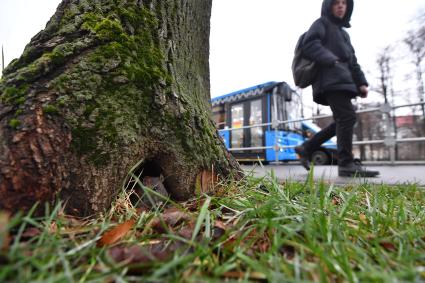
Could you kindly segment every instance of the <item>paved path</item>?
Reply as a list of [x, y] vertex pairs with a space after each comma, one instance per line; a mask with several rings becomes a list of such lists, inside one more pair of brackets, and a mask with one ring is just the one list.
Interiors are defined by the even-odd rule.
[[[327, 183], [342, 184], [370, 183], [395, 185], [400, 184], [417, 184], [421, 186], [425, 186], [425, 165], [395, 165], [393, 166], [366, 166], [368, 169], [380, 171], [380, 176], [375, 178], [354, 178], [338, 177], [338, 170], [337, 166], [318, 166], [314, 167], [314, 179], [317, 181], [322, 180]], [[260, 165], [243, 165], [242, 168], [248, 172], [254, 172], [254, 175], [260, 177], [270, 173], [273, 170], [276, 176], [280, 180], [286, 180], [305, 181], [308, 176], [308, 172], [299, 164], [284, 164], [282, 165], [269, 165], [261, 167]]]

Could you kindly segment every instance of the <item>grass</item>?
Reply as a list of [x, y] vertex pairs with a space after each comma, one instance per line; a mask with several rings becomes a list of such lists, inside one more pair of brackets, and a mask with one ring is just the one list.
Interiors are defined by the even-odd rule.
[[[0, 256], [0, 282], [421, 282], [425, 281], [425, 190], [414, 185], [391, 186], [366, 184], [342, 187], [314, 182], [309, 178], [305, 183], [291, 182], [280, 184], [272, 175], [259, 179], [248, 176], [238, 183], [230, 182], [218, 186], [217, 196], [202, 196], [184, 203], [176, 204], [169, 201], [150, 210], [134, 207], [129, 200], [129, 194], [124, 192], [117, 200], [109, 212], [96, 218], [79, 219], [64, 215], [60, 203], [52, 209], [46, 206], [46, 217], [33, 217], [32, 213], [17, 215], [9, 219], [3, 232], [0, 219], [0, 247], [10, 233], [10, 244], [6, 243]], [[136, 219], [134, 227], [113, 246], [100, 247], [96, 244], [105, 232], [129, 219]]]

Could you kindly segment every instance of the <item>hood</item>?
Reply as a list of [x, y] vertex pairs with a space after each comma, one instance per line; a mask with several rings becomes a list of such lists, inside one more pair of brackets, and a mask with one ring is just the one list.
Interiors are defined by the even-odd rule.
[[324, 0], [322, 4], [322, 7], [321, 16], [326, 18], [332, 22], [347, 28], [351, 27], [350, 22], [353, 10], [353, 6], [354, 6], [353, 0], [346, 0], [347, 2], [347, 10], [346, 14], [343, 19], [340, 19], [333, 16], [331, 12], [332, 4], [334, 0]]

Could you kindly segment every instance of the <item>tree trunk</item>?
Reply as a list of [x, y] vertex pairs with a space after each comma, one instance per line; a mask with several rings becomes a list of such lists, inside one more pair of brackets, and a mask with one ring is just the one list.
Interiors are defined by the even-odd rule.
[[163, 175], [165, 188], [175, 200], [183, 200], [193, 196], [196, 176], [202, 171], [214, 169], [221, 176], [239, 176], [239, 165], [228, 155], [211, 119], [209, 84], [209, 27], [211, 0], [166, 0], [63, 0], [43, 31], [37, 34], [26, 47], [21, 57], [10, 64], [4, 71], [0, 91], [0, 208], [13, 211], [30, 209], [36, 201], [53, 203], [58, 197], [67, 201], [67, 209], [74, 214], [85, 215], [102, 211], [110, 206], [112, 199], [122, 188], [122, 184], [131, 167], [141, 161], [140, 169], [148, 175]]

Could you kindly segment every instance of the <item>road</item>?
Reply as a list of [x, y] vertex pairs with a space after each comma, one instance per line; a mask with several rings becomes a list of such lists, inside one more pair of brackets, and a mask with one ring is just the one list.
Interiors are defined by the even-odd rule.
[[[421, 186], [425, 186], [425, 165], [393, 165], [375, 166], [377, 165], [366, 166], [368, 169], [380, 171], [381, 174], [377, 177], [373, 178], [356, 178], [338, 177], [338, 167], [334, 165], [328, 166], [315, 166], [313, 171], [314, 176], [314, 180], [318, 181], [322, 180], [326, 183], [341, 184], [350, 184], [369, 183], [394, 185], [401, 184], [416, 184]], [[253, 172], [255, 176], [260, 177], [269, 174], [273, 171], [277, 178], [282, 181], [286, 180], [305, 181], [308, 176], [308, 172], [301, 165], [297, 164], [270, 165], [264, 166], [256, 164], [258, 165], [242, 165], [242, 168], [247, 172]]]

